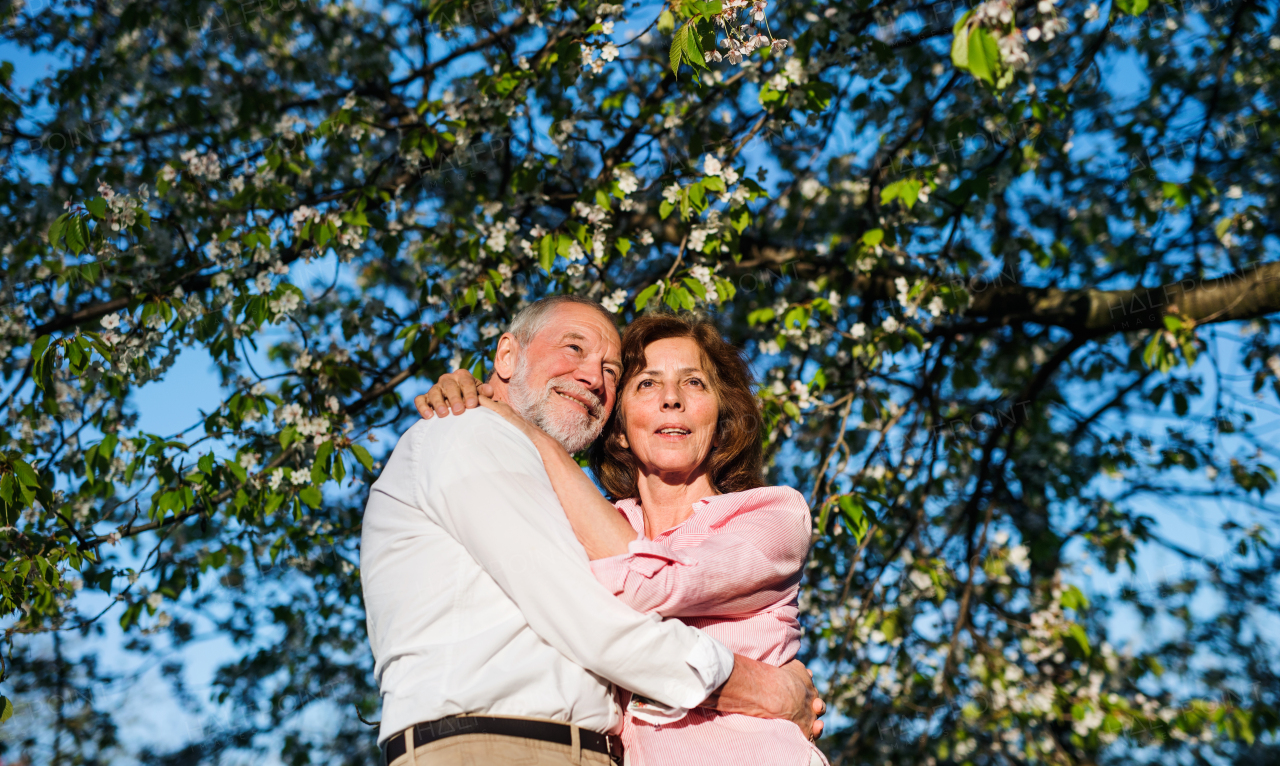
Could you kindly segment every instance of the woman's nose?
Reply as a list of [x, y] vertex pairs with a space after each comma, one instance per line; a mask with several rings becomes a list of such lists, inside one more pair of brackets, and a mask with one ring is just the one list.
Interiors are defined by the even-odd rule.
[[682, 410], [682, 404], [678, 398], [674, 397], [669, 397], [662, 402], [662, 408], [665, 410]]

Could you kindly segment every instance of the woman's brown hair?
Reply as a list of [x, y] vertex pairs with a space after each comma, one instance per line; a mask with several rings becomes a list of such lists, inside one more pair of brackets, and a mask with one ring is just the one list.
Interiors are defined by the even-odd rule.
[[757, 400], [752, 391], [752, 378], [746, 359], [740, 350], [725, 341], [709, 318], [689, 313], [661, 313], [641, 316], [628, 326], [622, 336], [622, 373], [617, 388], [617, 403], [600, 439], [589, 450], [591, 469], [607, 493], [615, 499], [638, 496], [637, 478], [640, 463], [633, 453], [621, 445], [620, 436], [625, 434], [623, 399], [630, 381], [646, 367], [645, 349], [656, 341], [673, 338], [692, 339], [699, 348], [710, 388], [718, 400], [717, 445], [708, 455], [708, 477], [713, 488], [721, 494], [762, 487], [763, 446], [761, 436], [762, 423]]

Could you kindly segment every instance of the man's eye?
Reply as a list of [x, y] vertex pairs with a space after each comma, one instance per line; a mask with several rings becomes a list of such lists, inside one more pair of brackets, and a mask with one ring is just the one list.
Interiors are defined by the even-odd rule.
[[581, 353], [582, 351], [581, 347], [577, 345], [573, 344], [569, 344], [571, 345], [567, 346], [576, 352]]

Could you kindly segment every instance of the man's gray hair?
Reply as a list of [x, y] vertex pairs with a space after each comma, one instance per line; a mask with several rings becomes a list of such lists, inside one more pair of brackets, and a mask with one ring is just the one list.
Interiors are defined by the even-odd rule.
[[511, 333], [522, 348], [527, 347], [533, 339], [546, 325], [557, 307], [567, 304], [577, 304], [595, 309], [613, 326], [615, 319], [600, 303], [577, 295], [565, 294], [548, 296], [535, 301], [519, 311], [512, 320], [507, 331]]

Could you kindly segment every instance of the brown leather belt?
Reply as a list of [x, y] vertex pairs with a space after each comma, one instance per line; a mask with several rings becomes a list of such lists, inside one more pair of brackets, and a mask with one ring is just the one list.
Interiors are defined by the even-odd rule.
[[[415, 749], [438, 740], [466, 734], [491, 734], [543, 741], [572, 746], [571, 725], [556, 722], [481, 716], [454, 716], [417, 724], [392, 736], [382, 747], [385, 766], [389, 766], [407, 752], [405, 733], [411, 729]], [[608, 755], [615, 764], [622, 764], [622, 750], [619, 738], [579, 728], [579, 740], [581, 749]]]

